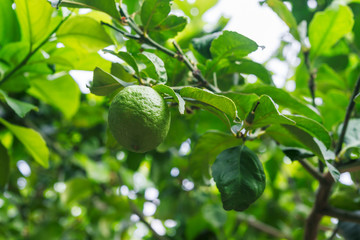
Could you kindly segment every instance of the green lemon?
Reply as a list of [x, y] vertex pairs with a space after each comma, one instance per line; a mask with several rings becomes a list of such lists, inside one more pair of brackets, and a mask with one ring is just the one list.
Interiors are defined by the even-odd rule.
[[170, 125], [170, 115], [168, 107], [164, 99], [153, 89], [151, 87], [134, 85], [125, 88], [116, 95], [110, 105], [108, 119], [110, 130], [113, 135], [118, 142], [120, 144], [128, 150], [141, 153], [146, 152], [155, 148], [164, 140], [168, 132]]

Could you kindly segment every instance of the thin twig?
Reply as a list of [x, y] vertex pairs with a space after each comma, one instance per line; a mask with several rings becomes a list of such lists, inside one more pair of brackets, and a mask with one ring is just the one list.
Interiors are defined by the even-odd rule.
[[327, 183], [327, 182], [323, 175], [318, 171], [305, 159], [298, 159], [298, 161], [304, 168], [306, 170], [316, 179], [320, 182], [323, 183]]
[[360, 214], [352, 212], [353, 211], [348, 211], [336, 208], [331, 207], [327, 207], [321, 211], [321, 214], [333, 217], [343, 221], [346, 221], [360, 223]]
[[130, 38], [136, 40], [140, 40], [141, 38], [139, 36], [133, 35], [127, 32], [112, 25], [104, 22], [102, 21], [101, 20], [101, 25], [103, 25], [109, 27], [118, 32], [124, 35], [125, 37]]
[[348, 124], [349, 121], [353, 110], [355, 106], [355, 101], [354, 103], [355, 96], [359, 93], [360, 87], [360, 76], [357, 81], [354, 89], [348, 106], [343, 124], [343, 125], [335, 151], [336, 157], [340, 153], [346, 132]]
[[13, 74], [14, 74], [20, 69], [27, 64], [27, 63], [34, 54], [45, 44], [46, 44], [53, 34], [57, 32], [57, 31], [60, 27], [71, 15], [70, 13], [69, 15], [64, 18], [54, 29], [36, 48], [28, 53], [26, 57], [10, 72], [8, 73], [0, 83], [0, 87], [1, 86], [10, 79]]

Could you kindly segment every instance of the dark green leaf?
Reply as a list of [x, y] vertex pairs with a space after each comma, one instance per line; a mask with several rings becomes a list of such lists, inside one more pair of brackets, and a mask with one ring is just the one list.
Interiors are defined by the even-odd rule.
[[0, 122], [12, 132], [17, 138], [25, 147], [30, 154], [35, 160], [37, 162], [44, 167], [47, 168], [49, 165], [48, 161], [49, 157], [49, 151], [47, 147], [45, 142], [42, 137], [39, 133], [32, 129], [14, 125], [8, 122], [1, 118], [0, 117]]
[[114, 92], [115, 90], [128, 86], [133, 85], [132, 83], [128, 83], [123, 81], [108, 73], [97, 67], [94, 71], [94, 76], [93, 81], [89, 87], [90, 91], [94, 94], [101, 96], [105, 96], [110, 94]]
[[204, 179], [210, 179], [209, 167], [215, 160], [216, 156], [226, 149], [237, 146], [243, 144], [243, 140], [232, 135], [226, 134], [221, 132], [213, 131], [209, 131], [201, 136], [194, 148], [190, 157], [190, 168], [192, 178], [197, 181], [201, 181]]
[[10, 173], [10, 158], [8, 154], [7, 149], [3, 146], [1, 142], [0, 143], [0, 183], [0, 189], [1, 193], [4, 189], [4, 188], [8, 181]]
[[33, 110], [37, 110], [39, 109], [35, 106], [31, 104], [24, 102], [18, 100], [10, 97], [5, 92], [0, 89], [0, 98], [4, 98], [4, 99], [8, 105], [12, 108], [19, 117], [23, 118], [29, 111]]
[[56, 35], [59, 41], [63, 43], [66, 46], [76, 49], [77, 51], [96, 52], [103, 48], [113, 44], [111, 39], [100, 24], [94, 19], [90, 17], [84, 16], [75, 16], [68, 19], [65, 23], [61, 25], [60, 29], [57, 31]]
[[100, 0], [102, 1], [94, 0], [61, 0], [61, 6], [77, 8], [90, 8], [95, 10], [104, 12], [116, 19], [120, 19], [120, 16], [118, 11], [117, 10], [114, 0]]
[[158, 77], [154, 79], [157, 80], [159, 81], [157, 82], [164, 83], [164, 85], [167, 81], [167, 76], [166, 69], [164, 63], [159, 57], [152, 53], [148, 52], [143, 52], [142, 54], [147, 58], [148, 58], [154, 67], [155, 70]]
[[[344, 240], [358, 240], [360, 235], [360, 224], [358, 223], [353, 222], [339, 221], [338, 226], [339, 230], [338, 233], [346, 239]], [[360, 215], [360, 211], [356, 211], [356, 213]]]
[[245, 146], [241, 146], [227, 149], [218, 155], [211, 169], [217, 187], [220, 191], [224, 209], [229, 210], [243, 211], [246, 209], [261, 196], [265, 188], [266, 182], [265, 175], [262, 164], [255, 153]]
[[241, 119], [245, 119], [246, 115], [252, 110], [253, 103], [260, 98], [255, 94], [245, 94], [233, 92], [230, 92], [221, 94], [231, 99], [235, 104], [237, 108], [237, 111], [238, 115]]
[[339, 181], [340, 177], [340, 173], [329, 161], [325, 160], [326, 166], [327, 166], [329, 171], [335, 182]]
[[69, 205], [73, 203], [81, 200], [90, 196], [93, 192], [93, 186], [89, 179], [83, 178], [74, 178], [67, 182], [66, 183], [66, 188], [64, 192], [62, 193], [61, 197], [61, 201], [65, 204]]
[[[263, 95], [254, 103], [253, 104], [251, 112], [249, 112], [246, 118], [245, 125], [246, 129], [254, 129], [263, 127], [272, 124], [284, 124], [295, 125], [295, 122], [292, 120], [279, 113], [273, 101], [270, 97], [266, 95]], [[256, 105], [257, 106], [255, 112], [253, 112], [253, 111]], [[251, 119], [251, 122], [248, 120]]]
[[329, 90], [333, 89], [346, 90], [346, 84], [345, 82], [338, 73], [327, 65], [325, 64], [324, 64], [318, 69], [315, 80], [316, 85], [316, 89], [326, 94]]
[[224, 31], [219, 37], [213, 40], [211, 45], [210, 50], [212, 57], [218, 61], [224, 58], [230, 58], [234, 60], [237, 60], [243, 57], [256, 50], [257, 50], [258, 46], [254, 41], [238, 33], [229, 31]]
[[169, 15], [162, 23], [158, 25], [154, 28], [149, 31], [149, 36], [154, 40], [158, 42], [163, 42], [168, 39], [173, 38], [180, 32], [184, 29], [187, 23], [187, 19], [184, 17], [177, 16], [173, 15]]
[[349, 210], [349, 211], [360, 210], [360, 196], [358, 192], [358, 190], [354, 185], [348, 186], [340, 183], [339, 182], [337, 187], [331, 196], [329, 200], [330, 204], [335, 207], [342, 209]]
[[309, 158], [314, 156], [314, 154], [308, 151], [301, 148], [291, 147], [283, 147], [282, 145], [281, 149], [287, 157], [288, 157], [293, 161], [301, 159], [304, 159]]
[[315, 137], [322, 142], [323, 142], [326, 147], [326, 148], [330, 148], [331, 142], [331, 138], [328, 131], [319, 123], [309, 118], [303, 116], [297, 115], [284, 115], [288, 118], [296, 122], [295, 128], [296, 127], [300, 128], [303, 130], [307, 132], [314, 137]]
[[118, 57], [124, 61], [134, 70], [137, 75], [138, 77], [139, 75], [139, 69], [137, 64], [134, 58], [130, 53], [126, 52], [120, 52], [116, 53], [113, 51], [105, 50], [103, 51], [108, 52]]
[[169, 14], [171, 9], [170, 6], [170, 1], [168, 0], [145, 0], [141, 8], [141, 18], [144, 30], [144, 32], [147, 32], [148, 30], [153, 28], [160, 24], [168, 15]]
[[170, 96], [177, 102], [179, 106], [178, 107], [180, 114], [184, 114], [185, 108], [185, 102], [182, 97], [171, 88], [166, 85], [162, 84], [157, 84], [159, 85], [156, 85], [152, 88], [154, 89], [158, 92], [164, 94], [166, 94]]
[[347, 6], [340, 6], [336, 8], [329, 8], [322, 12], [317, 12], [312, 20], [309, 25], [309, 39], [311, 46], [310, 53], [310, 57], [313, 59], [323, 53], [330, 48], [340, 39], [346, 34], [351, 31], [354, 23], [352, 10]]
[[322, 119], [316, 111], [316, 110], [309, 106], [301, 102], [292, 96], [287, 92], [281, 89], [272, 86], [253, 84], [249, 84], [244, 87], [240, 88], [240, 91], [246, 93], [254, 93], [258, 95], [267, 95], [271, 97], [276, 103], [290, 109], [295, 113], [300, 113], [298, 114], [304, 115], [317, 121], [321, 123]]
[[300, 41], [300, 37], [299, 33], [297, 29], [297, 24], [296, 20], [291, 12], [282, 1], [278, 0], [267, 0], [266, 2], [271, 9], [285, 22], [290, 29], [290, 33], [293, 35], [296, 40]]
[[217, 32], [215, 33], [209, 34], [201, 37], [199, 38], [195, 38], [192, 40], [192, 44], [196, 50], [206, 58], [209, 59], [213, 56], [211, 56], [210, 48], [213, 41], [215, 39], [221, 35], [221, 32]]
[[230, 98], [223, 96], [214, 94], [214, 93], [204, 90], [198, 88], [190, 87], [185, 87], [181, 89], [180, 94], [182, 97], [191, 98], [210, 105], [223, 112], [229, 116], [232, 120], [235, 120], [239, 117], [237, 117], [237, 112], [236, 107], [234, 103]]

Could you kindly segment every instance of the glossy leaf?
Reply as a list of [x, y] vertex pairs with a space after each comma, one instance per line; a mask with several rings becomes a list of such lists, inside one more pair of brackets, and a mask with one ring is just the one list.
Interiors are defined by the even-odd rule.
[[48, 162], [49, 158], [49, 151], [44, 140], [40, 134], [34, 130], [32, 129], [12, 124], [1, 118], [0, 117], [0, 122], [12, 132], [12, 133], [24, 146], [29, 153], [34, 159], [37, 162], [41, 165], [46, 168], [48, 168], [49, 164]]
[[325, 163], [328, 168], [329, 171], [335, 182], [339, 181], [340, 177], [340, 173], [329, 161], [325, 160]]
[[61, 194], [61, 201], [65, 204], [69, 205], [73, 203], [81, 200], [88, 197], [92, 194], [93, 190], [93, 186], [89, 179], [83, 178], [74, 178], [67, 182], [66, 183], [66, 187], [65, 191]]
[[240, 73], [248, 74], [252, 74], [258, 77], [263, 83], [271, 85], [274, 85], [271, 75], [267, 69], [262, 65], [253, 61], [246, 59], [242, 59], [234, 63], [231, 63], [229, 67], [228, 72], [233, 73], [237, 72]]
[[192, 44], [196, 50], [206, 58], [210, 59], [211, 58], [212, 58], [210, 50], [211, 45], [214, 39], [215, 39], [221, 35], [221, 32], [216, 32], [198, 38], [194, 38], [192, 41]]
[[211, 54], [213, 58], [219, 60], [223, 58], [230, 58], [236, 60], [241, 58], [258, 49], [258, 45], [252, 40], [238, 33], [229, 31], [224, 31], [221, 35], [212, 42], [210, 49]]
[[291, 159], [293, 161], [301, 159], [309, 158], [314, 156], [314, 154], [306, 150], [301, 148], [291, 147], [287, 147], [281, 146], [281, 149], [285, 155]]
[[[295, 122], [282, 114], [281, 115], [275, 106], [275, 104], [273, 101], [270, 97], [266, 95], [262, 95], [253, 105], [251, 109], [253, 109], [248, 114], [245, 121], [245, 125], [247, 129], [254, 129], [263, 127], [272, 124], [284, 124], [295, 125]], [[254, 113], [253, 110], [255, 109], [256, 106], [256, 109]], [[251, 119], [251, 121], [248, 120]]]
[[190, 87], [185, 87], [181, 89], [180, 94], [182, 97], [191, 98], [210, 105], [218, 109], [228, 115], [232, 120], [236, 120], [237, 118], [237, 111], [236, 107], [234, 103], [230, 98], [223, 96], [214, 94], [214, 93], [204, 90], [198, 88]]
[[283, 20], [290, 29], [290, 33], [293, 35], [296, 40], [300, 41], [300, 37], [299, 33], [297, 29], [297, 23], [295, 18], [291, 12], [282, 1], [278, 0], [267, 0], [266, 2], [271, 9]]
[[0, 191], [2, 192], [8, 181], [10, 173], [10, 157], [6, 149], [0, 141], [0, 144], [0, 184]]
[[155, 79], [157, 80], [161, 83], [166, 83], [167, 81], [167, 75], [165, 65], [164, 63], [159, 57], [152, 53], [148, 52], [143, 52], [142, 54], [147, 58], [149, 59], [153, 66], [156, 73], [158, 77]]
[[295, 113], [297, 113], [313, 119], [319, 122], [323, 121], [316, 110], [309, 106], [299, 101], [299, 100], [292, 96], [287, 92], [281, 89], [272, 86], [262, 85], [250, 84], [243, 87], [239, 90], [244, 93], [254, 93], [258, 95], [267, 95], [271, 97], [276, 103], [290, 109]]
[[131, 83], [125, 82], [106, 72], [99, 68], [94, 69], [94, 75], [93, 80], [90, 85], [89, 88], [92, 93], [96, 95], [103, 96], [104, 96], [108, 95], [112, 93], [116, 90], [127, 86], [134, 85]]
[[[360, 119], [350, 119], [346, 130], [344, 141], [345, 144], [346, 142], [346, 147], [360, 147]], [[343, 126], [342, 123], [338, 129], [338, 130], [339, 135], [342, 130]]]
[[12, 108], [19, 117], [23, 118], [29, 111], [33, 110], [37, 110], [39, 109], [35, 106], [31, 104], [24, 102], [18, 100], [10, 97], [5, 92], [0, 89], [0, 98], [4, 98], [5, 102]]
[[117, 63], [112, 63], [111, 68], [111, 75], [112, 75], [117, 78], [125, 82], [133, 82], [135, 79], [132, 73], [129, 73], [129, 71], [132, 71], [128, 68], [126, 69], [124, 65]]
[[229, 98], [235, 103], [237, 110], [238, 115], [241, 119], [245, 119], [246, 115], [252, 110], [253, 104], [259, 97], [255, 94], [245, 94], [234, 92], [230, 92], [221, 94]]
[[153, 90], [154, 89], [158, 92], [164, 94], [166, 94], [170, 96], [178, 103], [178, 107], [180, 114], [184, 114], [185, 110], [185, 102], [183, 98], [171, 88], [166, 85], [162, 84], [158, 84], [158, 85], [153, 86]]
[[288, 118], [296, 122], [295, 128], [296, 127], [300, 128], [303, 130], [307, 132], [314, 137], [323, 142], [323, 144], [327, 147], [325, 148], [330, 148], [331, 142], [331, 138], [329, 132], [319, 123], [309, 118], [303, 116], [297, 115], [284, 115]]
[[68, 119], [72, 117], [77, 111], [79, 107], [80, 101], [80, 91], [78, 86], [74, 80], [69, 75], [65, 75], [58, 78], [51, 80], [41, 78], [33, 79], [31, 82], [31, 87], [28, 91], [29, 94], [59, 109], [64, 115]]
[[184, 29], [187, 23], [187, 19], [184, 17], [177, 16], [173, 15], [169, 15], [166, 19], [154, 28], [149, 31], [149, 36], [154, 40], [158, 42], [163, 42], [171, 38], [174, 38], [180, 32]]
[[118, 57], [124, 61], [134, 70], [138, 77], [139, 75], [139, 69], [134, 57], [129, 53], [127, 52], [123, 52], [121, 51], [116, 53], [112, 51], [106, 50], [103, 51], [108, 52]]
[[220, 191], [224, 209], [229, 210], [243, 211], [246, 209], [261, 196], [265, 188], [266, 182], [265, 175], [262, 164], [255, 153], [245, 146], [243, 144], [242, 146], [226, 149], [217, 156], [216, 160], [212, 166], [212, 174], [217, 187]]
[[350, 8], [346, 6], [339, 6], [337, 9], [329, 8], [325, 11], [316, 13], [309, 26], [309, 39], [311, 46], [310, 52], [310, 56], [312, 59], [320, 55], [330, 48], [340, 39], [346, 34], [351, 31], [354, 23], [353, 14]]
[[62, 24], [56, 35], [59, 41], [63, 43], [66, 46], [76, 49], [77, 51], [96, 52], [101, 49], [113, 44], [111, 39], [100, 24], [99, 22], [92, 18], [87, 16], [76, 16], [72, 17]]
[[197, 181], [203, 181], [203, 179], [210, 179], [209, 167], [215, 160], [217, 155], [226, 149], [241, 145], [244, 141], [231, 135], [216, 131], [208, 131], [200, 137], [195, 146], [190, 157], [190, 168], [192, 178]]
[[153, 28], [159, 24], [167, 17], [170, 12], [170, 1], [168, 0], [145, 0], [141, 8], [141, 20], [143, 25], [144, 31], [145, 32], [149, 31], [148, 30]]
[[[61, 4], [60, 6], [70, 7], [77, 8], [90, 8], [95, 10], [104, 12], [116, 19], [120, 19], [120, 17], [119, 13], [116, 8], [115, 2], [112, 0], [100, 0], [102, 1], [94, 0], [59, 0], [58, 2], [62, 3]], [[55, 7], [58, 3], [54, 3]]]

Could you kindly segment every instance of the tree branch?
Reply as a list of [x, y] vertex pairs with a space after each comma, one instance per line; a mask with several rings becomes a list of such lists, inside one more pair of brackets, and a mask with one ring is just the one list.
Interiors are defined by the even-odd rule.
[[321, 212], [321, 214], [333, 217], [343, 221], [353, 222], [360, 223], [360, 214], [349, 211], [344, 210], [336, 208], [330, 207], [326, 207], [328, 208], [324, 208]]
[[360, 159], [356, 159], [358, 160], [355, 160], [342, 164], [336, 166], [340, 173], [349, 172], [351, 172], [360, 171]]
[[321, 183], [326, 184], [327, 182], [327, 181], [322, 174], [315, 169], [306, 159], [298, 159], [299, 163], [316, 179]]

